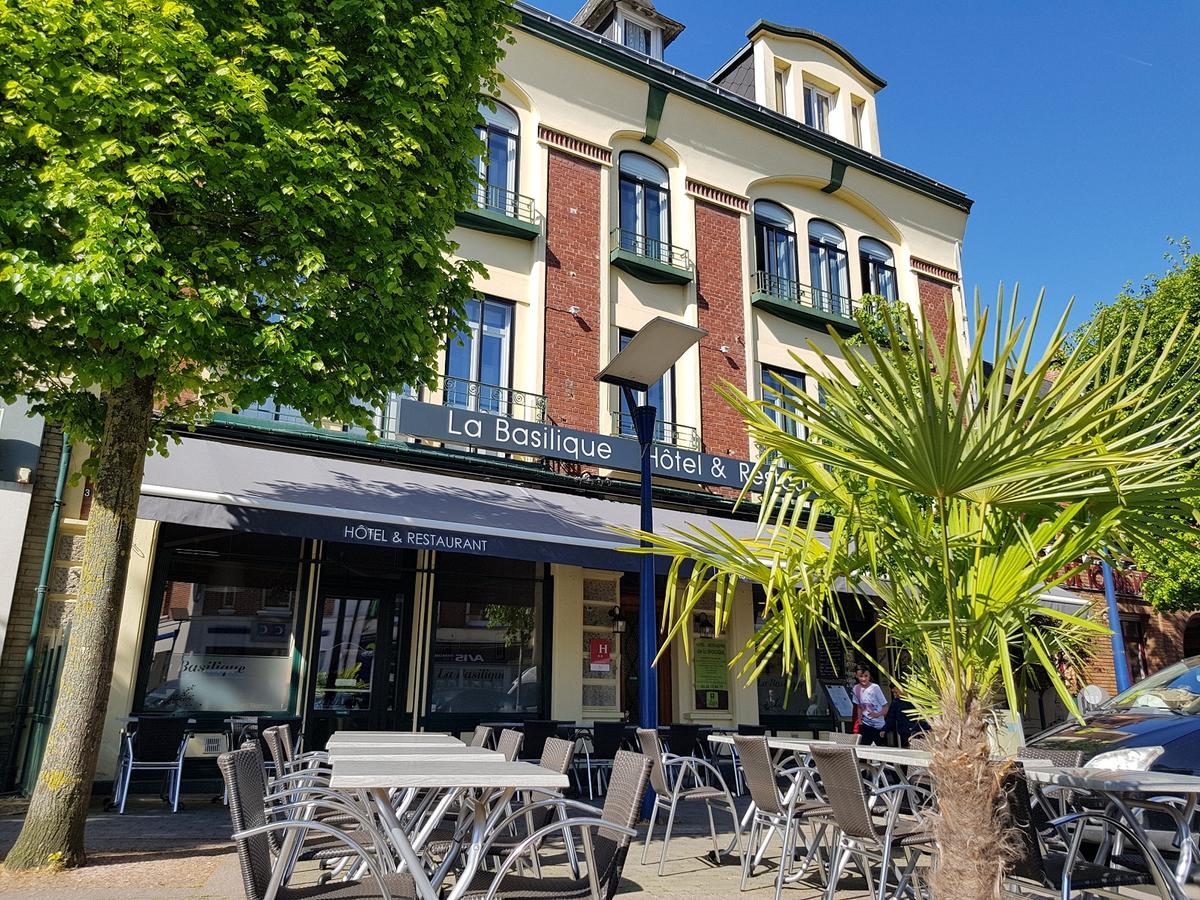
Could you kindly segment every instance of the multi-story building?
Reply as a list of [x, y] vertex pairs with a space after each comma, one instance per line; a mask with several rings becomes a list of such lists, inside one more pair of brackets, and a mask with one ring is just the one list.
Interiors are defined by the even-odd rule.
[[[485, 264], [466, 331], [447, 340], [440, 381], [399, 395], [379, 415], [380, 442], [326, 423], [312, 426], [274, 402], [231, 413], [148, 465], [127, 588], [99, 777], [112, 776], [122, 717], [149, 711], [186, 715], [218, 731], [231, 713], [302, 714], [314, 739], [335, 727], [424, 727], [455, 731], [488, 720], [637, 718], [637, 633], [638, 557], [618, 551], [631, 542], [610, 527], [636, 525], [636, 451], [628, 409], [594, 376], [637, 330], [660, 315], [707, 331], [648, 393], [659, 414], [655, 501], [658, 528], [717, 520], [735, 534], [753, 529], [730, 503], [753, 454], [744, 426], [714, 390], [724, 380], [757, 397], [765, 384], [787, 381], [807, 390], [793, 358], [839, 357], [827, 327], [850, 333], [861, 296], [880, 295], [921, 309], [945, 331], [947, 308], [964, 321], [959, 251], [971, 203], [964, 194], [885, 158], [875, 109], [885, 81], [829, 37], [759, 20], [728, 62], [707, 80], [670, 65], [669, 46], [684, 27], [644, 0], [590, 0], [571, 23], [519, 3], [497, 97], [480, 107], [480, 188], [454, 235], [460, 254]], [[678, 645], [658, 664], [661, 720], [821, 727], [831, 714], [826, 701], [769, 673], [752, 686], [741, 685], [724, 664], [755, 629], [756, 596], [748, 584], [736, 596], [729, 633], [713, 636], [711, 607], [692, 618], [697, 658], [685, 665]], [[64, 527], [75, 534], [86, 525], [86, 484], [66, 491]], [[69, 609], [71, 580], [50, 595], [52, 622]], [[10, 632], [4, 655], [28, 635]], [[74, 542], [59, 562], [70, 571]], [[840, 676], [836, 659], [821, 675]]]

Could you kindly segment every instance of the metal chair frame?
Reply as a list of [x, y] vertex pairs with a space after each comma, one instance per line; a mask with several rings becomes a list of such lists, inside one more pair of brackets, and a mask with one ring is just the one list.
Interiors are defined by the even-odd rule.
[[[741, 844], [741, 822], [731, 794], [721, 774], [710, 762], [694, 757], [682, 757], [667, 753], [662, 748], [655, 730], [638, 728], [637, 735], [645, 754], [651, 761], [651, 782], [655, 795], [643, 850], [642, 865], [646, 864], [659, 810], [667, 811], [667, 820], [657, 874], [663, 875], [676, 812], [679, 803], [693, 800], [705, 802], [716, 862]], [[717, 834], [712, 808], [713, 796], [688, 796], [687, 778], [692, 777], [693, 791], [705, 789], [719, 790], [706, 784], [702, 772], [715, 778], [733, 822], [734, 832], [729, 846], [722, 850]]]
[[126, 728], [122, 733], [121, 752], [118, 760], [117, 775], [113, 790], [113, 802], [118, 808], [119, 814], [124, 814], [130, 785], [133, 773], [139, 771], [162, 771], [166, 779], [167, 799], [171, 804], [173, 812], [178, 812], [184, 759], [189, 735], [185, 724], [177, 752], [173, 760], [148, 760], [138, 761], [135, 757], [137, 742], [137, 731], [155, 720], [141, 720], [133, 730]]

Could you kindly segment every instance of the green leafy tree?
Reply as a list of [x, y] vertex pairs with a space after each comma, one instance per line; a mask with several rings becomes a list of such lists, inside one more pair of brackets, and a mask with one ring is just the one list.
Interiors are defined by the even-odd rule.
[[[910, 662], [901, 686], [931, 720], [931, 771], [941, 808], [934, 826], [940, 850], [932, 881], [936, 897], [981, 899], [995, 896], [1007, 846], [997, 798], [998, 764], [989, 757], [988, 728], [998, 705], [1020, 710], [1024, 684], [1044, 678], [1072, 710], [1074, 702], [1057, 668], [1060, 651], [1071, 661], [1102, 625], [1041, 606], [1043, 592], [1078, 571], [1080, 559], [1109, 545], [1163, 536], [1161, 509], [1174, 508], [1196, 487], [1192, 465], [1200, 452], [1196, 331], [1180, 329], [1159, 349], [1137, 340], [1131, 323], [1089, 358], [1065, 349], [1065, 316], [1039, 354], [1032, 345], [1038, 315], [1019, 323], [1001, 301], [994, 319], [977, 308], [978, 333], [968, 353], [953, 340], [940, 350], [927, 322], [883, 311], [886, 342], [865, 333], [858, 349], [833, 334], [845, 364], [836, 364], [814, 345], [818, 363], [796, 358], [796, 367], [820, 389], [820, 399], [795, 390], [773, 409], [726, 385], [724, 395], [745, 419], [767, 462], [758, 538], [747, 540], [700, 527], [669, 534], [645, 535], [653, 551], [673, 556], [663, 622], [671, 639], [687, 640], [687, 623], [698, 600], [715, 591], [718, 624], [727, 625], [736, 584], [744, 578], [764, 587], [763, 623], [732, 663], [751, 680], [774, 659], [790, 677], [808, 679], [827, 628], [853, 644], [842, 597], [874, 607], [887, 641]], [[769, 411], [794, 419], [795, 433], [780, 427]]]
[[148, 449], [165, 450], [169, 423], [200, 424], [215, 410], [276, 397], [313, 419], [330, 418], [365, 426], [388, 392], [431, 377], [437, 348], [459, 326], [474, 267], [452, 260], [448, 235], [472, 188], [479, 97], [492, 91], [510, 10], [502, 0], [281, 0], [269, 4], [183, 0], [12, 0], [0, 8], [0, 396], [29, 395], [39, 411], [94, 447], [94, 496], [59, 698], [39, 779], [20, 838], [6, 860], [9, 868], [83, 863], [83, 831], [112, 670], [118, 616], [144, 462]]
[[[1113, 302], [1098, 306], [1090, 321], [1072, 337], [1071, 345], [1087, 358], [1094, 355], [1119, 334], [1123, 321], [1144, 321], [1144, 333], [1140, 339], [1152, 350], [1162, 351], [1180, 321], [1190, 328], [1200, 325], [1200, 256], [1191, 251], [1190, 242], [1184, 239], [1175, 244], [1175, 252], [1167, 255], [1168, 268], [1164, 274], [1149, 276], [1137, 289], [1129, 285]], [[1164, 524], [1176, 527], [1178, 540], [1164, 546], [1159, 542], [1142, 543], [1128, 549], [1136, 564], [1150, 574], [1143, 587], [1144, 597], [1158, 609], [1165, 611], [1200, 609], [1200, 530], [1193, 515], [1169, 518]], [[1134, 336], [1126, 330], [1121, 339], [1129, 342]], [[1200, 498], [1193, 498], [1193, 506]]]

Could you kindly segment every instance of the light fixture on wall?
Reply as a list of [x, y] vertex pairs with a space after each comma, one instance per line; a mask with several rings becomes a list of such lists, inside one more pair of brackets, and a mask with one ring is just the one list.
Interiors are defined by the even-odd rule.
[[612, 629], [615, 634], [621, 634], [625, 633], [627, 626], [627, 622], [619, 606], [615, 606], [610, 609], [609, 614], [611, 621]]
[[729, 345], [724, 344], [719, 347], [719, 350], [722, 354], [727, 355], [730, 353], [730, 349]]
[[568, 313], [574, 317], [578, 317], [581, 311], [580, 307], [576, 305], [572, 305], [567, 308]]

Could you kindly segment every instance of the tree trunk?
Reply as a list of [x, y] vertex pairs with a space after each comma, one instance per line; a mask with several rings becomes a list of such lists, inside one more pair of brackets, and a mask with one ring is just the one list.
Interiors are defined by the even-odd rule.
[[930, 882], [934, 900], [990, 900], [1000, 896], [1003, 872], [1013, 849], [1000, 809], [999, 766], [990, 758], [987, 734], [986, 705], [975, 696], [968, 696], [962, 708], [952, 696], [942, 697], [942, 712], [932, 720], [926, 744], [932, 758], [929, 770], [938, 802], [939, 813], [932, 824], [939, 851]]
[[153, 377], [125, 382], [109, 394], [85, 544], [79, 592], [71, 614], [71, 628], [50, 732], [37, 783], [18, 839], [5, 861], [6, 868], [75, 867], [85, 863], [83, 837], [108, 701], [124, 589], [153, 412]]

